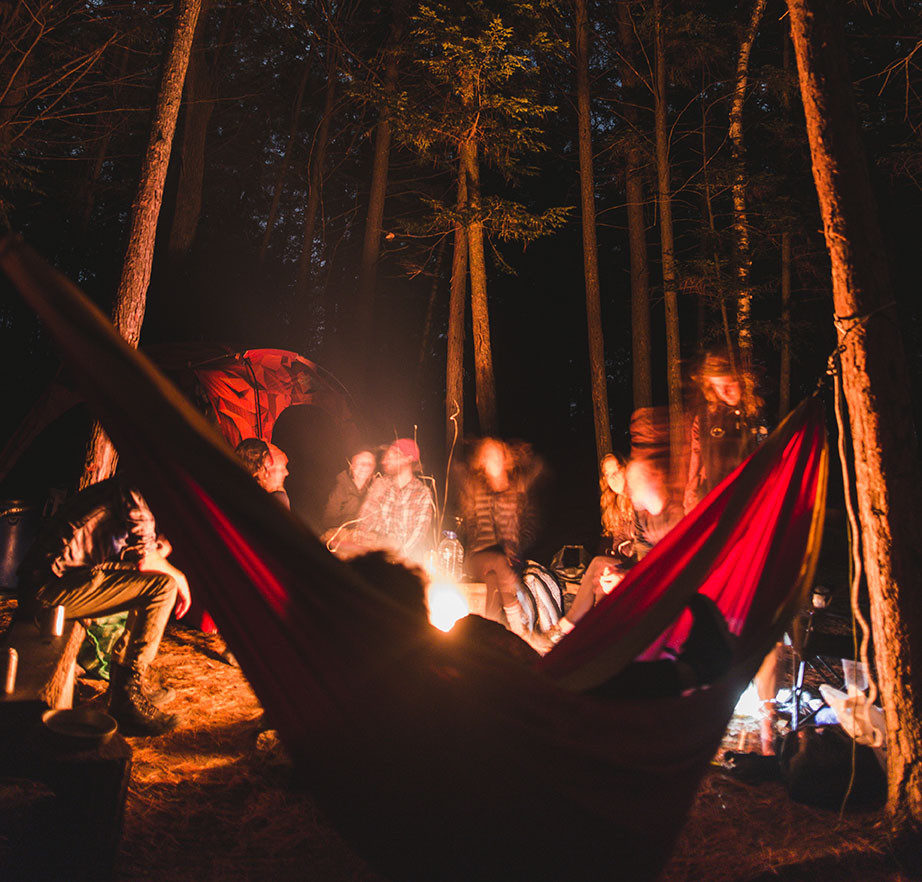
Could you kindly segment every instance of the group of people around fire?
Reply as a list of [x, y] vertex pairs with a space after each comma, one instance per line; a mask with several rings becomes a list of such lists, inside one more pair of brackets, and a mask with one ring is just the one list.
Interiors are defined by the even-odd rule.
[[[455, 508], [462, 526], [466, 576], [486, 586], [485, 619], [494, 623], [488, 628], [466, 624], [460, 626], [470, 638], [496, 641], [496, 625], [516, 641], [506, 645], [519, 658], [546, 651], [567, 634], [669, 530], [752, 451], [765, 432], [751, 377], [720, 355], [705, 356], [695, 378], [703, 397], [690, 425], [687, 478], [680, 492], [669, 484], [665, 444], [650, 414], [636, 414], [631, 426], [632, 450], [629, 459], [610, 452], [600, 462], [602, 542], [597, 555], [588, 563], [571, 604], [557, 623], [542, 631], [521, 604], [521, 573], [537, 534], [536, 485], [543, 466], [526, 444], [487, 437], [476, 442], [455, 477]], [[25, 615], [38, 615], [53, 606], [64, 605], [66, 618], [94, 618], [129, 610], [128, 626], [113, 660], [109, 708], [127, 733], [152, 735], [171, 730], [179, 721], [160, 707], [163, 697], [149, 673], [171, 611], [181, 618], [191, 604], [186, 576], [168, 561], [171, 545], [156, 529], [154, 518], [138, 490], [118, 476], [75, 495], [48, 523], [20, 569], [21, 608]], [[378, 455], [372, 447], [356, 450], [337, 479], [323, 514], [323, 538], [331, 552], [356, 562], [368, 551], [385, 551], [391, 560], [412, 566], [426, 563], [436, 521], [436, 499], [433, 485], [421, 474], [419, 445], [411, 438], [397, 438]], [[283, 505], [291, 508], [284, 486], [289, 460], [282, 450], [258, 438], [242, 439], [235, 452], [248, 473]], [[655, 682], [684, 686], [707, 681], [714, 652], [687, 652], [663, 680], [658, 670], [640, 665], [619, 678], [614, 692], [657, 689]], [[696, 623], [687, 645], [721, 642], [725, 627], [717, 611], [701, 601], [690, 605]], [[380, 554], [377, 564], [353, 564], [387, 579]]]

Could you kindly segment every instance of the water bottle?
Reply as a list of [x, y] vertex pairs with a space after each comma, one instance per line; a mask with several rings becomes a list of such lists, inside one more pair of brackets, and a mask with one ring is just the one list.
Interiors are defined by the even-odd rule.
[[451, 531], [444, 531], [437, 547], [437, 564], [440, 574], [446, 578], [461, 582], [463, 574], [464, 549], [455, 532]]

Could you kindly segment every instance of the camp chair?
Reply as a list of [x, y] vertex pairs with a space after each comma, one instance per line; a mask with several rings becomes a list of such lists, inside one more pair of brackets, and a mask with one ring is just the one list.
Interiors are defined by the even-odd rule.
[[[141, 354], [131, 349], [77, 289], [16, 240], [0, 243], [0, 265], [47, 326], [168, 535], [189, 565], [190, 582], [202, 596], [313, 794], [341, 831], [385, 874], [399, 879], [652, 879], [667, 860], [699, 784], [718, 746], [738, 696], [808, 590], [821, 534], [827, 457], [823, 415], [816, 398], [805, 403], [743, 464], [667, 536], [533, 671], [487, 648], [440, 644], [379, 587], [364, 583], [246, 475], [211, 428]], [[654, 658], [682, 641], [689, 625], [681, 610], [697, 590], [714, 597], [737, 639], [732, 670], [710, 686], [679, 697], [624, 701], [600, 700], [581, 693], [608, 679], [637, 657]]]

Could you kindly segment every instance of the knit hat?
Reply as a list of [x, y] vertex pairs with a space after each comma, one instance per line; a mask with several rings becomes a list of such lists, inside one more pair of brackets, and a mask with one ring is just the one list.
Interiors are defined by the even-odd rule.
[[419, 448], [415, 441], [409, 438], [401, 438], [393, 442], [390, 447], [396, 449], [402, 456], [410, 458], [415, 462], [419, 462], [420, 454]]

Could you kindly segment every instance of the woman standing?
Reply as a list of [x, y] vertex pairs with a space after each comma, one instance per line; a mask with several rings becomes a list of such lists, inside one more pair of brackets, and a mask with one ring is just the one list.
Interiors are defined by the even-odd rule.
[[751, 372], [734, 372], [729, 359], [724, 355], [709, 353], [704, 359], [700, 369], [693, 377], [702, 392], [703, 400], [692, 423], [689, 468], [683, 503], [686, 514], [740, 464], [768, 434], [761, 417], [762, 400], [754, 394], [755, 383]]

